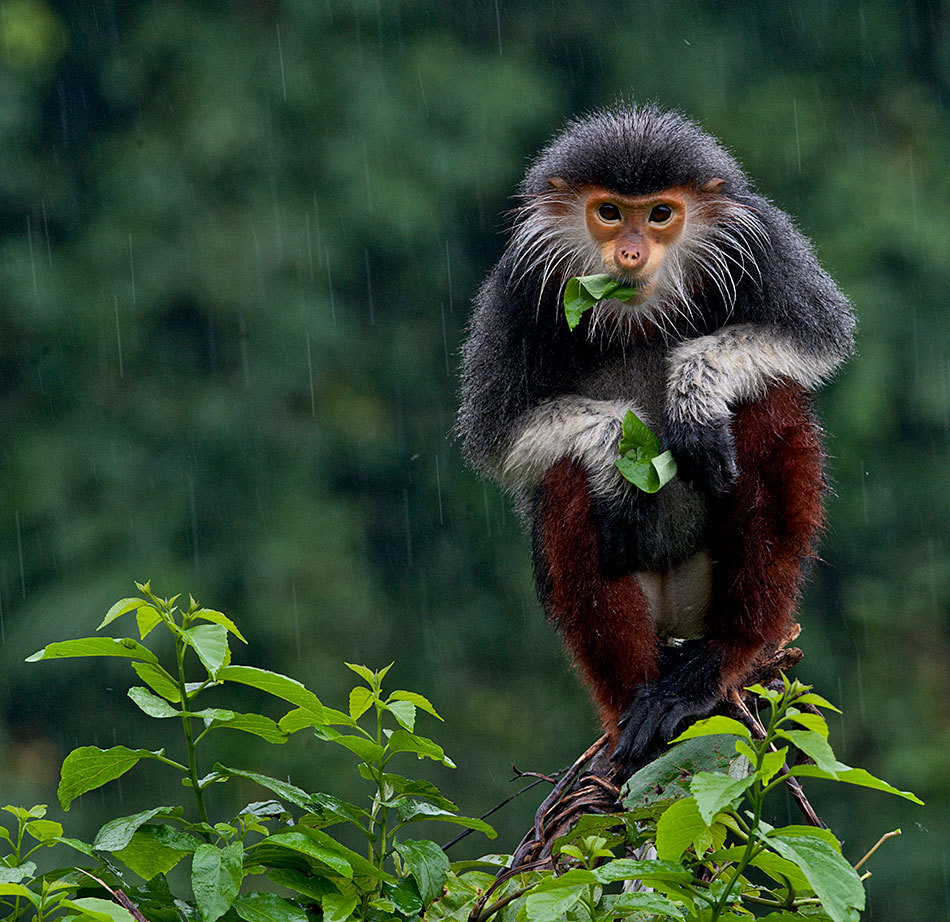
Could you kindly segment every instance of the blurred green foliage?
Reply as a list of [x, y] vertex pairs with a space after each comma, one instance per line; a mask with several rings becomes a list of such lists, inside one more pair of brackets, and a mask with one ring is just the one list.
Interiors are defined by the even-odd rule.
[[[37, 670], [21, 661], [45, 642], [72, 635], [140, 578], [164, 592], [186, 584], [207, 604], [240, 615], [263, 662], [306, 680], [331, 705], [347, 684], [342, 659], [382, 665], [396, 658], [399, 681], [432, 697], [458, 738], [446, 748], [462, 768], [445, 788], [472, 814], [509, 794], [509, 763], [544, 771], [568, 762], [597, 732], [588, 705], [534, 599], [527, 543], [499, 493], [464, 470], [452, 437], [457, 351], [471, 294], [500, 252], [510, 194], [532, 152], [572, 113], [625, 96], [684, 108], [732, 148], [764, 192], [795, 216], [859, 311], [859, 354], [821, 400], [829, 436], [830, 524], [802, 612], [803, 677], [847, 708], [849, 722], [833, 728], [841, 755], [916, 791], [928, 802], [926, 821], [899, 802], [867, 810], [862, 793], [818, 806], [855, 849], [897, 824], [906, 830], [872, 879], [869, 919], [932, 918], [947, 909], [950, 695], [947, 612], [950, 607], [950, 324], [943, 305], [950, 278], [948, 10], [937, 0], [741, 4], [632, 2], [438, 4], [419, 0], [151, 0], [0, 0], [0, 792], [7, 801], [50, 800], [59, 758], [77, 743], [125, 743], [132, 710], [105, 693], [114, 670]], [[334, 771], [288, 745], [285, 765], [265, 765], [270, 774]], [[511, 839], [534, 809], [528, 802], [510, 807], [497, 826]], [[89, 714], [107, 713], [114, 739], [89, 739]]]

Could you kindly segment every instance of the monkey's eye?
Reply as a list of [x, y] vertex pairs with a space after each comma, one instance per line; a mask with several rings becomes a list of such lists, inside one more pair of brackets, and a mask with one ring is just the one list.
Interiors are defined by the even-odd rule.
[[665, 223], [670, 220], [673, 214], [673, 209], [668, 205], [660, 204], [653, 207], [649, 215], [648, 219], [650, 223], [661, 224]]
[[601, 220], [612, 223], [620, 221], [622, 217], [620, 210], [617, 206], [611, 203], [602, 203], [597, 209], [597, 213]]

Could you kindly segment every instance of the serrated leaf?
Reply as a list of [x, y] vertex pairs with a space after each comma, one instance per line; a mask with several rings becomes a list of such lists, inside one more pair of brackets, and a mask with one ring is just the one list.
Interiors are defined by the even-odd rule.
[[395, 701], [405, 701], [411, 703], [420, 709], [425, 711], [440, 720], [443, 720], [434, 707], [423, 695], [408, 691], [402, 690], [396, 690], [390, 694], [387, 703], [391, 703]]
[[787, 757], [787, 746], [778, 750], [769, 752], [765, 754], [762, 760], [762, 766], [759, 773], [760, 780], [764, 784], [768, 784], [775, 775], [782, 769]]
[[738, 798], [755, 782], [755, 775], [737, 779], [725, 775], [705, 772], [701, 772], [693, 777], [690, 784], [690, 789], [696, 801], [701, 817], [707, 826], [711, 825], [716, 815]]
[[156, 696], [146, 688], [136, 686], [128, 689], [127, 695], [139, 708], [143, 712], [152, 718], [161, 718], [180, 717], [181, 712], [164, 698]]
[[923, 801], [910, 791], [903, 791], [872, 775], [864, 769], [852, 768], [840, 762], [836, 762], [834, 772], [828, 772], [815, 765], [799, 765], [791, 768], [791, 774], [800, 777], [813, 777], [839, 781], [878, 790], [897, 795], [920, 805], [924, 805]]
[[230, 655], [227, 638], [228, 631], [223, 625], [215, 624], [208, 624], [194, 626], [184, 631], [183, 635], [186, 641], [192, 648], [213, 679], [217, 678], [218, 671], [229, 661]]
[[623, 284], [608, 274], [599, 273], [597, 274], [578, 277], [579, 287], [596, 301], [612, 297], [613, 293]]
[[178, 831], [167, 825], [144, 825], [134, 832], [127, 846], [117, 850], [111, 850], [113, 855], [118, 858], [147, 882], [160, 874], [165, 874], [177, 865], [187, 855], [194, 852], [203, 842], [195, 837]]
[[424, 905], [413, 878], [407, 876], [395, 885], [386, 885], [383, 890], [384, 895], [390, 899], [399, 914], [406, 917], [418, 917], [424, 909]]
[[575, 277], [568, 280], [564, 290], [563, 303], [565, 315], [569, 329], [573, 331], [579, 323], [584, 312], [592, 308], [596, 302], [587, 292], [581, 290], [579, 279]]
[[449, 859], [439, 845], [429, 840], [406, 840], [396, 843], [394, 847], [416, 882], [422, 902], [426, 906], [441, 895], [450, 867]]
[[359, 664], [345, 663], [345, 666], [355, 673], [367, 682], [372, 689], [378, 685], [377, 676], [373, 671], [364, 665]]
[[345, 894], [336, 892], [327, 894], [321, 901], [324, 922], [346, 922], [351, 919], [358, 900], [358, 894]]
[[362, 686], [357, 686], [352, 689], [349, 696], [349, 709], [350, 717], [355, 720], [361, 716], [373, 705], [374, 699], [374, 693], [369, 689]]
[[797, 712], [799, 713], [787, 712], [787, 718], [812, 731], [816, 732], [827, 740], [829, 732], [827, 724], [823, 716], [816, 714], [805, 712]]
[[145, 605], [136, 611], [136, 621], [141, 638], [143, 641], [155, 627], [162, 622], [162, 615], [155, 608], [150, 605]]
[[821, 696], [812, 692], [801, 695], [796, 699], [796, 703], [809, 704], [818, 707], [831, 710], [837, 713], [841, 713], [840, 709]]
[[174, 678], [158, 664], [142, 662], [134, 662], [130, 665], [140, 678], [144, 682], [154, 691], [172, 703], [179, 703], [181, 699], [178, 685]]
[[257, 736], [272, 744], [284, 744], [288, 738], [288, 734], [281, 730], [276, 722], [266, 716], [254, 713], [235, 713], [229, 719], [214, 719], [210, 725], [210, 729], [226, 729], [237, 730]]
[[125, 848], [131, 840], [133, 835], [139, 828], [158, 816], [163, 818], [181, 816], [183, 808], [179, 806], [161, 806], [152, 809], [131, 815], [113, 819], [102, 826], [97, 833], [92, 844], [95, 850], [112, 852]]
[[89, 746], [73, 750], [65, 759], [61, 768], [61, 777], [58, 788], [58, 798], [64, 811], [68, 811], [73, 800], [79, 796], [125, 774], [143, 758], [154, 758], [163, 754], [162, 749], [155, 752], [143, 749], [132, 750], [120, 745], [106, 750]]
[[63, 828], [61, 824], [52, 820], [38, 819], [27, 823], [25, 827], [25, 832], [39, 842], [44, 842], [50, 839], [55, 839], [62, 836]]
[[273, 792], [283, 799], [303, 809], [307, 809], [310, 802], [310, 795], [301, 789], [287, 782], [254, 772], [225, 766], [220, 763], [214, 763], [214, 770], [228, 776], [245, 778], [254, 782]]
[[265, 875], [272, 881], [277, 884], [313, 900], [322, 900], [326, 895], [339, 893], [335, 885], [329, 880], [320, 876], [309, 875], [297, 870], [288, 868], [268, 868]]
[[822, 770], [834, 774], [837, 762], [833, 751], [825, 738], [820, 733], [813, 730], [791, 730], [779, 729], [776, 734], [786, 739], [812, 759]]
[[528, 922], [555, 922], [564, 918], [586, 893], [586, 886], [577, 885], [551, 890], [539, 891], [537, 887], [528, 894], [525, 904], [525, 914]]
[[37, 868], [36, 863], [29, 861], [18, 866], [10, 867], [0, 866], [0, 884], [13, 884], [18, 883], [25, 878], [31, 878], [35, 875]]
[[[796, 864], [771, 851], [763, 851], [750, 860], [751, 865], [761, 870], [775, 881], [783, 886], [791, 885], [797, 892], [810, 891], [810, 884]], [[738, 862], [745, 854], [745, 846], [734, 846], [734, 847], [716, 852], [711, 858], [716, 861], [727, 861]]]
[[400, 729], [393, 732], [388, 741], [388, 747], [391, 752], [408, 752], [416, 754], [420, 758], [428, 758], [454, 769], [456, 765], [445, 754], [442, 748], [432, 740], [413, 734], [406, 730]]
[[384, 752], [384, 748], [369, 738], [353, 734], [344, 734], [330, 727], [315, 727], [314, 731], [318, 738], [335, 743], [351, 751], [364, 761], [370, 763], [374, 763], [380, 759]]
[[407, 701], [395, 701], [385, 705], [387, 709], [391, 712], [398, 723], [408, 731], [413, 732], [416, 714], [416, 709], [415, 705]]
[[192, 863], [191, 881], [195, 899], [201, 912], [203, 922], [214, 922], [228, 911], [239, 891], [243, 878], [243, 846], [239, 841], [222, 848], [204, 842], [195, 851]]
[[90, 637], [73, 640], [52, 643], [26, 658], [26, 662], [63, 658], [112, 656], [140, 660], [157, 664], [158, 660], [153, 652], [131, 638]]
[[691, 796], [675, 802], [663, 812], [657, 823], [656, 840], [657, 857], [661, 860], [678, 861], [685, 851], [709, 825], [700, 813], [696, 799]]
[[624, 880], [641, 880], [650, 882], [688, 883], [692, 878], [691, 872], [673, 861], [663, 860], [645, 860], [621, 858], [608, 861], [593, 872], [599, 882], [603, 884]]
[[603, 898], [612, 918], [627, 916], [632, 912], [647, 914], [652, 918], [658, 916], [664, 919], [668, 918], [680, 919], [685, 918], [685, 911], [667, 898], [657, 893], [643, 892], [631, 892]]
[[[398, 774], [386, 772], [382, 776], [382, 784], [392, 788], [394, 792], [412, 797], [421, 797], [432, 802], [445, 811], [456, 812], [459, 807], [443, 795], [439, 788], [427, 780], [419, 779], [410, 779]], [[360, 764], [359, 769], [360, 775], [367, 780], [375, 781], [376, 777], [369, 766]]]
[[260, 844], [276, 845], [315, 859], [333, 868], [343, 877], [364, 876], [394, 882], [393, 876], [380, 869], [356, 852], [344, 846], [327, 834], [319, 830], [298, 825], [289, 830], [276, 833], [263, 840]]
[[304, 685], [296, 680], [281, 674], [253, 667], [236, 665], [229, 665], [219, 669], [217, 677], [219, 681], [232, 681], [253, 687], [319, 715], [324, 709], [322, 704], [315, 694], [307, 689]]
[[146, 600], [139, 598], [125, 598], [112, 605], [103, 619], [98, 626], [96, 630], [100, 630], [123, 615], [131, 611], [134, 611], [149, 604]]
[[227, 616], [221, 612], [214, 610], [203, 608], [193, 613], [192, 617], [202, 619], [223, 626], [230, 633], [246, 644], [247, 642], [245, 638], [234, 622]]
[[697, 721], [676, 737], [671, 743], [675, 743], [703, 736], [718, 735], [726, 735], [739, 736], [751, 741], [751, 733], [747, 727], [739, 721], [725, 716], [718, 715]]
[[483, 820], [477, 818], [462, 816], [444, 810], [433, 804], [426, 801], [414, 801], [407, 798], [398, 803], [397, 813], [402, 824], [423, 820], [451, 823], [483, 832], [488, 838], [495, 838], [497, 834], [493, 828]]
[[8, 896], [25, 898], [35, 906], [39, 906], [39, 895], [34, 893], [25, 886], [19, 883], [0, 883], [0, 897]]
[[232, 905], [235, 912], [246, 922], [308, 922], [308, 916], [305, 910], [293, 903], [273, 893], [267, 892], [252, 892], [236, 897]]
[[768, 835], [766, 843], [783, 857], [797, 865], [820, 900], [824, 909], [835, 922], [851, 922], [855, 910], [859, 912], [865, 908], [865, 891], [859, 876], [847, 861], [826, 842], [819, 838], [803, 836], [785, 837], [778, 835]]
[[822, 839], [837, 852], [841, 854], [841, 844], [831, 830], [824, 828], [809, 825], [794, 824], [768, 830], [768, 836], [780, 835], [786, 838], [793, 837], [809, 836]]

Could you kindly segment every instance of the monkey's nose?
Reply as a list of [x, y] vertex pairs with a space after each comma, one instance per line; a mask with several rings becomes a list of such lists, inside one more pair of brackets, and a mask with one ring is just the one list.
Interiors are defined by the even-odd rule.
[[622, 245], [617, 247], [615, 254], [615, 258], [619, 268], [629, 271], [637, 269], [641, 267], [644, 261], [642, 248], [631, 245]]

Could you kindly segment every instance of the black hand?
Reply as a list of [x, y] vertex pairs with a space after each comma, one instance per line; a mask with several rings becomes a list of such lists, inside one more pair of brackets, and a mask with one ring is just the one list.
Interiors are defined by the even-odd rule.
[[665, 427], [663, 445], [671, 450], [677, 462], [678, 474], [687, 482], [714, 495], [724, 494], [731, 488], [738, 476], [735, 448], [729, 420], [721, 419], [702, 425], [668, 421]]

